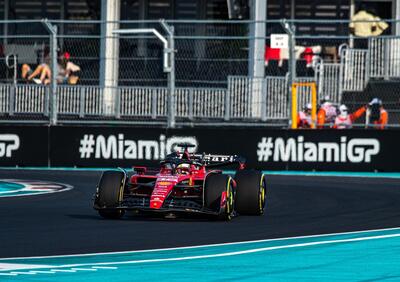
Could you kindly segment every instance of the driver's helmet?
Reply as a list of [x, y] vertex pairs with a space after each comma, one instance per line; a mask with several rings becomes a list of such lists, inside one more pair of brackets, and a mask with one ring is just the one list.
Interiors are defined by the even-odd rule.
[[185, 174], [189, 173], [190, 168], [190, 164], [186, 163], [182, 163], [178, 165], [177, 165], [176, 169], [178, 173], [185, 173]]

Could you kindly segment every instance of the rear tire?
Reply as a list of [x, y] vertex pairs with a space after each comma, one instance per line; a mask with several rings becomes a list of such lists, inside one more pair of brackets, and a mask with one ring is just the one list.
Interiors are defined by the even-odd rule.
[[102, 176], [98, 185], [98, 189], [95, 202], [100, 209], [98, 211], [100, 216], [111, 219], [116, 219], [121, 218], [124, 214], [124, 210], [118, 209], [112, 209], [119, 206], [122, 200], [125, 181], [125, 174], [120, 171], [105, 171]]
[[[219, 219], [225, 220], [229, 220], [233, 217], [234, 213], [234, 193], [232, 185], [232, 178], [227, 175], [212, 173], [207, 176], [205, 181], [204, 190], [204, 205], [205, 207], [214, 211], [219, 212]], [[226, 201], [225, 207], [220, 207], [221, 201], [221, 194], [225, 191], [227, 196]]]
[[237, 185], [236, 190], [236, 196], [235, 207], [236, 211], [240, 214], [255, 215], [261, 215], [264, 213], [266, 198], [266, 186], [264, 174], [259, 171], [253, 170], [238, 170], [235, 176], [235, 180]]

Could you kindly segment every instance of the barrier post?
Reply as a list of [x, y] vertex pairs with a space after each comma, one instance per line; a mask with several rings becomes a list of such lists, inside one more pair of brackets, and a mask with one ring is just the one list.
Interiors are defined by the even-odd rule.
[[17, 87], [16, 85], [12, 85], [10, 88], [9, 92], [8, 90], [9, 98], [9, 115], [12, 116], [14, 115], [15, 107], [15, 98], [17, 94]]
[[233, 80], [231, 76], [228, 76], [227, 81], [228, 79], [228, 85], [227, 90], [225, 95], [224, 104], [225, 113], [224, 114], [224, 119], [225, 121], [229, 121], [230, 119], [230, 105], [231, 101], [230, 101], [233, 89], [232, 91], [232, 88]]
[[43, 19], [42, 22], [45, 27], [50, 35], [50, 41], [51, 63], [51, 87], [50, 96], [51, 94], [50, 101], [50, 125], [56, 125], [57, 123], [57, 81], [56, 79], [58, 74], [57, 59], [57, 26], [51, 24], [47, 19]]
[[188, 104], [189, 116], [189, 120], [193, 121], [194, 109], [194, 92], [193, 88], [190, 88], [189, 93], [189, 97], [188, 101], [189, 105]]
[[151, 106], [152, 110], [152, 119], [156, 119], [157, 117], [157, 91], [154, 89], [152, 89], [151, 94], [151, 98], [152, 102]]
[[[283, 19], [281, 22], [282, 27], [289, 36], [289, 68], [288, 75], [289, 85], [293, 85], [293, 83], [296, 79], [296, 67], [295, 46], [295, 33], [294, 26], [288, 23], [286, 19]], [[289, 87], [289, 91], [292, 93], [289, 93], [289, 107], [293, 102], [292, 100], [293, 96], [293, 92], [292, 94], [293, 87]], [[293, 127], [293, 123], [296, 123], [295, 127], [297, 128], [297, 113], [296, 116], [296, 122], [290, 119], [289, 120], [289, 127]], [[297, 106], [296, 104], [296, 108], [297, 110]], [[292, 113], [292, 117], [293, 119], [293, 115]], [[293, 105], [292, 108], [293, 110]]]
[[168, 59], [168, 64], [164, 66], [164, 72], [168, 73], [168, 113], [168, 128], [174, 128], [175, 126], [176, 105], [175, 104], [176, 99], [175, 84], [175, 55], [174, 32], [174, 27], [167, 24], [164, 20], [160, 20], [161, 25], [168, 34], [168, 48], [163, 50], [165, 51]]
[[118, 119], [120, 119], [121, 115], [121, 88], [115, 88], [113, 92], [114, 92], [114, 99], [115, 99], [114, 103], [114, 107], [115, 117]]

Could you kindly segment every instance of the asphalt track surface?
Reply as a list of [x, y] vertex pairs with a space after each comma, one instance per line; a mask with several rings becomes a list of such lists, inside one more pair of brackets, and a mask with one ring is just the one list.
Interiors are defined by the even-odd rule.
[[1, 170], [0, 179], [14, 178], [18, 179], [41, 180], [65, 183], [75, 186], [72, 190], [53, 194], [20, 197], [0, 198], [0, 258], [75, 254], [165, 248], [297, 236], [355, 231], [396, 227], [400, 226], [400, 179], [351, 178], [347, 177], [276, 176], [267, 176], [267, 206], [265, 214], [261, 217], [241, 216], [229, 222], [210, 221], [200, 218], [169, 219], [142, 217], [128, 215], [120, 220], [107, 220], [100, 218], [92, 208], [92, 197], [101, 172], [89, 171], [43, 171]]

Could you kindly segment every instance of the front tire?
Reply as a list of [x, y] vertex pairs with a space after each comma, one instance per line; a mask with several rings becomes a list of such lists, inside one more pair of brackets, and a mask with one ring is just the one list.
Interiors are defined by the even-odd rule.
[[[206, 178], [204, 188], [204, 206], [209, 209], [210, 209], [219, 213], [219, 219], [225, 220], [229, 220], [233, 217], [234, 213], [234, 193], [232, 185], [232, 179], [230, 176], [221, 174], [211, 173]], [[225, 204], [221, 208], [221, 197], [224, 192], [226, 196], [226, 200]]]
[[112, 219], [116, 219], [121, 218], [124, 214], [124, 210], [116, 209], [120, 204], [122, 200], [125, 182], [125, 174], [121, 171], [105, 171], [102, 176], [98, 185], [95, 202], [96, 206], [100, 209], [98, 211], [100, 216], [104, 218]]
[[235, 207], [236, 211], [240, 214], [255, 215], [262, 215], [264, 212], [266, 200], [266, 189], [265, 176], [260, 171], [252, 170], [239, 170], [235, 176], [235, 180], [237, 185], [236, 190], [236, 196]]

